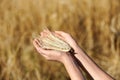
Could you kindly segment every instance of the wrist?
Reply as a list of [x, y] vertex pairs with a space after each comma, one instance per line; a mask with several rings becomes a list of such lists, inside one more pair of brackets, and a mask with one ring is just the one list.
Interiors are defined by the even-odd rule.
[[66, 62], [70, 59], [70, 53], [64, 53], [64, 55], [62, 55], [60, 62], [64, 64], [65, 66]]
[[73, 48], [75, 53], [78, 53], [76, 54], [83, 52], [81, 48], [77, 45], [78, 46], [76, 46]]

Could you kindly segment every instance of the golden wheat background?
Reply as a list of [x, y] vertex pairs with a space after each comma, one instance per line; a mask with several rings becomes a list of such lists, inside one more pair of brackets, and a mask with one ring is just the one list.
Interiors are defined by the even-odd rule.
[[41, 55], [39, 55], [33, 47], [31, 34], [34, 32], [40, 32], [44, 26], [48, 26], [52, 30], [62, 30], [71, 34], [81, 47], [85, 49], [90, 57], [104, 70], [116, 79], [120, 80], [120, 0], [0, 0], [0, 80], [68, 80], [69, 78], [68, 74], [67, 74], [63, 65], [59, 63], [46, 61]]

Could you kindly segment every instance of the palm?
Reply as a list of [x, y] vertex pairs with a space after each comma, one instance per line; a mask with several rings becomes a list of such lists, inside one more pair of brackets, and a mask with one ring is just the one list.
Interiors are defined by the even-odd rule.
[[39, 42], [36, 38], [33, 42], [34, 45], [37, 51], [48, 60], [52, 60], [61, 61], [61, 58], [67, 53], [58, 51], [53, 50], [49, 50], [41, 49], [43, 48], [39, 47], [39, 44], [38, 46]]

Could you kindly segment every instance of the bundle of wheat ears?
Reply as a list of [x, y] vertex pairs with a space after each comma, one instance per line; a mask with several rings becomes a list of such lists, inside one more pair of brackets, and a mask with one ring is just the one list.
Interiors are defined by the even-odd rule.
[[48, 29], [44, 29], [41, 33], [40, 35], [36, 34], [32, 34], [34, 35], [32, 36], [40, 42], [38, 43], [41, 48], [45, 49], [56, 50], [66, 52], [70, 51], [72, 49], [70, 45], [68, 43], [61, 39]]

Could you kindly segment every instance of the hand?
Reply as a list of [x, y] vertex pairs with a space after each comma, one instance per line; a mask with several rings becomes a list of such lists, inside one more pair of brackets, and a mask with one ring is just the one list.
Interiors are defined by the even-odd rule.
[[72, 37], [71, 35], [62, 31], [55, 31], [54, 34], [58, 37], [65, 41], [66, 42], [74, 49], [75, 53], [77, 53], [77, 50], [80, 49], [77, 43]]
[[[61, 62], [63, 62], [64, 59], [62, 59], [69, 55], [69, 52], [63, 52], [52, 50], [47, 50], [43, 49], [39, 46], [39, 42], [36, 38], [35, 40], [34, 38], [33, 43], [38, 52], [48, 60], [53, 60]], [[60, 38], [66, 42], [67, 42], [76, 52], [77, 48], [79, 48], [77, 44], [73, 38], [71, 37], [72, 36], [67, 33], [60, 31], [56, 31], [52, 33], [54, 34], [54, 35]], [[48, 32], [45, 30], [42, 32], [41, 31], [41, 36], [46, 36]]]
[[62, 52], [53, 50], [48, 50], [42, 49], [39, 45], [39, 41], [36, 39], [34, 39], [33, 42], [33, 44], [37, 51], [44, 57], [48, 60], [52, 60], [62, 62], [63, 63], [64, 62], [64, 58], [70, 54], [66, 52]]

